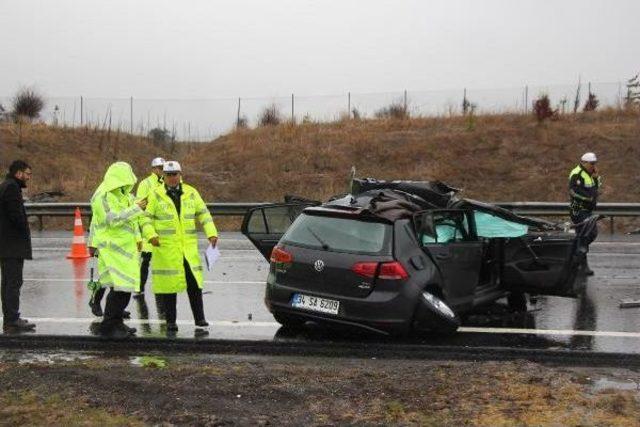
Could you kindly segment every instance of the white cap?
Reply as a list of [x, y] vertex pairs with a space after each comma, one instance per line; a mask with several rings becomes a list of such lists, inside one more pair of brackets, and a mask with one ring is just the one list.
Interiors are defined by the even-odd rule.
[[181, 168], [180, 164], [176, 161], [166, 161], [163, 166], [163, 172], [181, 172]]
[[162, 167], [165, 162], [165, 160], [163, 158], [159, 157], [152, 159], [151, 166], [154, 167]]
[[581, 161], [586, 162], [597, 162], [597, 158], [594, 152], [587, 152], [581, 157]]

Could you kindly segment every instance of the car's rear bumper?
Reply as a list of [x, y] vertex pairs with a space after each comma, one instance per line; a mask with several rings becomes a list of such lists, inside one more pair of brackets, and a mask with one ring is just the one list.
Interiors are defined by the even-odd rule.
[[[419, 290], [412, 292], [407, 289], [391, 295], [387, 293], [378, 293], [374, 290], [370, 295], [364, 298], [352, 298], [333, 295], [328, 295], [287, 287], [274, 283], [267, 283], [265, 302], [271, 312], [283, 313], [300, 319], [330, 324], [347, 328], [355, 328], [388, 335], [402, 335], [410, 333]], [[341, 301], [338, 315], [330, 314], [292, 307], [291, 302], [294, 293], [299, 293]]]

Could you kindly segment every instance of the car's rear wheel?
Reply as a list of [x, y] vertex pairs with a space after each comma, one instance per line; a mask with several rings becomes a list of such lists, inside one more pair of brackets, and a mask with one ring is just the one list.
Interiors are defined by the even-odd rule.
[[297, 317], [293, 316], [283, 313], [277, 312], [273, 312], [272, 314], [276, 321], [286, 328], [293, 330], [298, 330], [303, 328], [306, 322], [306, 321]]

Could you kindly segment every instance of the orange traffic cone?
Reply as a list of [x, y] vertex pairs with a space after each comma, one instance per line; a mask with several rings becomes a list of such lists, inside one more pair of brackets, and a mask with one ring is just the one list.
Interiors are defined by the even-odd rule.
[[68, 254], [66, 258], [71, 259], [83, 259], [91, 257], [85, 242], [84, 231], [81, 216], [80, 209], [76, 208], [75, 212], [74, 231], [71, 249], [70, 253]]

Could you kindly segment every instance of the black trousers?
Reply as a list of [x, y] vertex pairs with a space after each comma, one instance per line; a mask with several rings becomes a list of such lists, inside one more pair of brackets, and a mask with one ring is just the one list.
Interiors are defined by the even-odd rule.
[[[186, 259], [185, 258], [183, 264], [185, 271], [185, 275], [187, 286], [187, 291], [192, 312], [195, 321], [205, 320], [203, 306], [202, 291], [198, 286], [197, 282]], [[176, 307], [177, 305], [177, 294], [173, 293], [174, 294], [162, 294], [162, 305], [166, 318], [167, 323], [176, 323], [177, 313]]]
[[141, 254], [142, 262], [141, 260], [140, 279], [140, 293], [144, 293], [146, 283], [148, 278], [150, 261], [151, 261], [152, 253], [150, 252], [142, 252]]
[[[581, 223], [590, 217], [593, 213], [591, 210], [571, 210], [570, 214], [571, 220], [573, 224], [577, 224]], [[589, 236], [585, 236], [585, 241], [588, 245], [594, 241], [597, 237], [597, 226]], [[575, 228], [576, 234], [579, 234], [584, 226], [580, 225]]]
[[123, 323], [123, 313], [130, 300], [131, 293], [129, 292], [116, 291], [112, 288], [107, 296], [103, 320], [101, 324], [103, 331], [108, 331], [112, 329], [116, 326]]
[[2, 311], [5, 323], [14, 321], [20, 318], [19, 306], [20, 292], [23, 282], [23, 273], [24, 259], [20, 258], [0, 258], [1, 282], [0, 286], [1, 292]]

